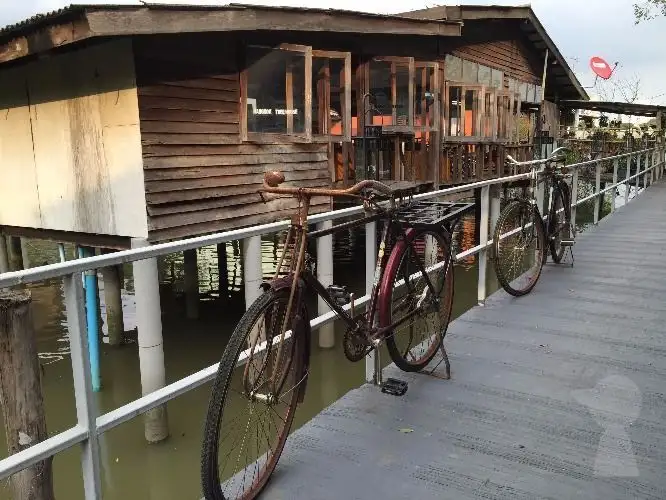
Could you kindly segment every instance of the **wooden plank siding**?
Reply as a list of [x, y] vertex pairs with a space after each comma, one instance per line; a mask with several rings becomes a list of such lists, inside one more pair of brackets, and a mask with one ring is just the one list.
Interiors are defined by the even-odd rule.
[[[287, 184], [307, 187], [330, 186], [331, 175], [329, 169], [327, 143], [291, 143], [277, 136], [260, 144], [241, 140], [240, 77], [236, 43], [232, 37], [218, 35], [211, 44], [211, 36], [192, 36], [189, 44], [182, 38], [160, 37], [156, 39], [135, 41], [138, 94], [149, 233], [150, 241], [162, 241], [226, 230], [288, 218], [297, 204], [294, 199], [282, 199], [263, 204], [257, 191], [261, 186], [264, 172], [276, 169], [284, 172]], [[331, 208], [330, 198], [315, 198], [311, 212], [320, 212]], [[210, 57], [211, 46], [215, 46], [215, 57]]]
[[474, 43], [459, 47], [452, 51], [452, 54], [461, 58], [497, 69], [503, 70], [506, 76], [522, 81], [533, 84], [541, 84], [541, 72], [534, 68], [527, 50], [519, 40], [505, 40], [503, 41], [494, 41]]

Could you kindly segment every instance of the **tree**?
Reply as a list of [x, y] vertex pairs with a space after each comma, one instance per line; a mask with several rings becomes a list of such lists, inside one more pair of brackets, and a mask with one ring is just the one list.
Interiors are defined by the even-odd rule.
[[634, 3], [635, 24], [639, 24], [640, 22], [650, 20], [655, 18], [659, 15], [666, 16], [666, 0], [644, 0], [638, 3]]

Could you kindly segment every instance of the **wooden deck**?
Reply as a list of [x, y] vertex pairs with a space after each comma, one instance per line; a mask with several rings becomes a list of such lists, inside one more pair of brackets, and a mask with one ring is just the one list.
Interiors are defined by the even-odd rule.
[[547, 265], [541, 280], [531, 295], [515, 300], [500, 290], [484, 306], [472, 309], [451, 324], [447, 344], [452, 364], [453, 380], [445, 381], [424, 375], [402, 373], [391, 365], [384, 374], [408, 380], [410, 389], [404, 397], [387, 396], [369, 384], [350, 392], [292, 435], [264, 498], [321, 500], [358, 499], [545, 499], [665, 499], [666, 495], [666, 339], [663, 328], [666, 317], [666, 268], [662, 265], [666, 251], [666, 183], [649, 188], [639, 199], [579, 236], [575, 251], [575, 268]]

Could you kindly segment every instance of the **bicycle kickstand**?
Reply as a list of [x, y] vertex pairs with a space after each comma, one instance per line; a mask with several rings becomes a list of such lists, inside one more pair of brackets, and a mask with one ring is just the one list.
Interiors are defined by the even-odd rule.
[[[444, 341], [443, 338], [440, 345], [440, 349], [442, 354], [442, 358], [432, 370], [423, 373], [430, 376], [438, 378], [444, 380], [450, 380], [451, 376], [450, 364], [447, 352], [444, 345]], [[439, 375], [435, 373], [435, 371], [443, 361], [445, 364], [445, 375]]]

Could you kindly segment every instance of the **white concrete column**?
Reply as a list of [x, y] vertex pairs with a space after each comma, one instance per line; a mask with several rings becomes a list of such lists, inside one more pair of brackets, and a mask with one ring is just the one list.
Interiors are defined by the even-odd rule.
[[110, 266], [102, 269], [103, 288], [105, 301], [106, 319], [108, 338], [108, 344], [114, 346], [122, 344], [124, 336], [124, 323], [121, 291], [122, 287], [119, 266]]
[[[377, 222], [372, 222], [365, 225], [365, 238], [366, 256], [365, 260], [366, 286], [366, 293], [371, 294], [375, 278], [377, 253], [376, 234]], [[382, 376], [380, 354], [378, 350], [373, 350], [366, 358], [365, 364], [366, 382], [381, 385], [381, 380]]]
[[[479, 239], [479, 244], [484, 245], [488, 242], [489, 236], [490, 197], [490, 186], [485, 186], [481, 188], [480, 199]], [[479, 306], [483, 306], [487, 297], [486, 282], [488, 258], [489, 252], [487, 248], [482, 248], [479, 254], [478, 269], [477, 298]]]
[[261, 294], [261, 290], [260, 286], [263, 278], [262, 268], [261, 247], [261, 236], [254, 236], [242, 240], [243, 258], [243, 272], [245, 300], [246, 310]]
[[189, 319], [198, 319], [199, 315], [199, 285], [197, 259], [197, 249], [183, 251], [184, 267], [184, 283], [186, 302], [186, 317]]
[[0, 234], [0, 274], [10, 271], [9, 262], [9, 257], [7, 245], [7, 241], [4, 235]]
[[629, 178], [631, 177], [631, 173], [632, 155], [626, 158], [626, 176], [624, 186], [625, 186], [624, 197], [624, 205], [628, 204], [630, 188], [630, 183]]
[[[615, 187], [618, 181], [618, 177], [619, 159], [616, 158], [613, 162], [613, 180], [612, 182]], [[612, 196], [611, 205], [611, 212], [614, 212], [616, 209], [616, 198], [617, 188], [610, 191]]]
[[28, 243], [26, 238], [20, 238], [21, 249], [21, 253], [23, 264], [23, 269], [27, 269], [31, 267], [30, 263], [30, 259], [27, 251], [28, 247]]
[[[489, 193], [490, 198], [489, 203], [490, 203], [489, 226], [489, 238], [494, 237], [495, 228], [500, 215], [501, 207], [501, 185], [491, 185]], [[494, 271], [494, 267], [490, 266], [491, 271], [487, 273], [486, 289], [486, 293], [490, 295], [499, 289], [499, 283], [496, 275]]]
[[601, 164], [598, 160], [595, 165], [595, 190], [594, 207], [593, 222], [596, 226], [599, 221], [599, 215], [601, 204], [602, 197], [600, 193], [601, 189]]
[[[133, 262], [134, 285], [136, 302], [136, 316], [138, 332], [138, 342], [141, 379], [142, 395], [148, 394], [165, 386], [165, 372], [163, 342], [157, 259], [153, 258]], [[162, 441], [169, 436], [166, 404], [144, 413], [144, 430], [146, 440], [152, 443]], [[148, 246], [147, 239], [132, 239], [132, 247], [136, 248]]]
[[[328, 235], [323, 237], [317, 238], [317, 263], [316, 270], [318, 279], [325, 288], [333, 284], [333, 235]], [[334, 323], [331, 322], [320, 327], [318, 332], [319, 340], [319, 347], [324, 348], [332, 348], [335, 344], [335, 336]], [[330, 308], [322, 298], [318, 296], [318, 315], [324, 314], [330, 311]], [[320, 224], [319, 229], [323, 230], [333, 227], [333, 221], [325, 221]]]

